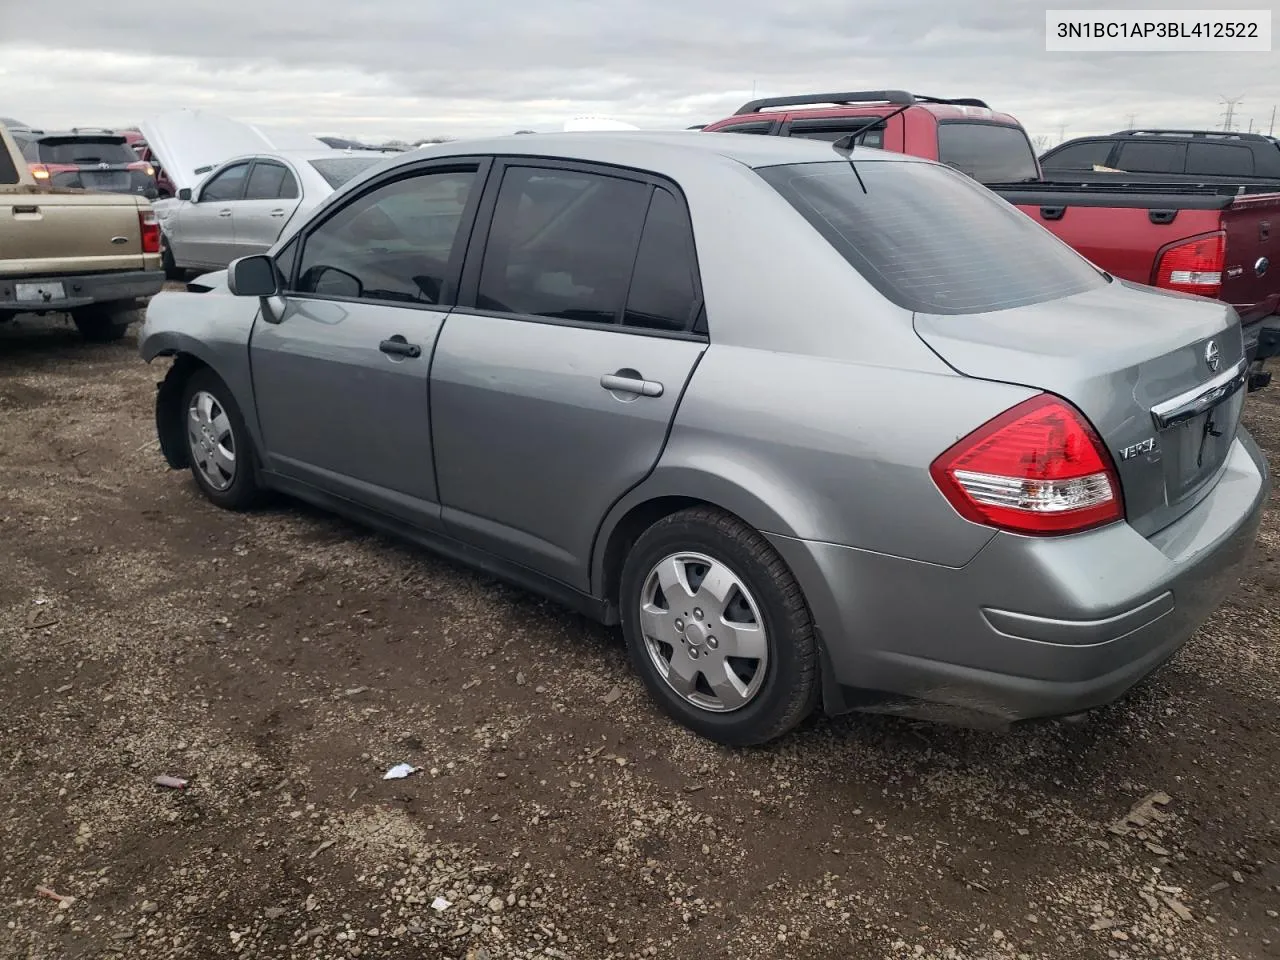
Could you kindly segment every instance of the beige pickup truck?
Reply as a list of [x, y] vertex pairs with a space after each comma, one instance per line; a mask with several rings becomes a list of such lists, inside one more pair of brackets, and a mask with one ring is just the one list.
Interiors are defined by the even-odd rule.
[[69, 313], [82, 335], [91, 341], [119, 340], [134, 319], [140, 319], [138, 299], [159, 293], [164, 281], [160, 252], [160, 228], [148, 200], [125, 194], [39, 187], [31, 176], [25, 160], [5, 128], [0, 125], [0, 323], [22, 314]]

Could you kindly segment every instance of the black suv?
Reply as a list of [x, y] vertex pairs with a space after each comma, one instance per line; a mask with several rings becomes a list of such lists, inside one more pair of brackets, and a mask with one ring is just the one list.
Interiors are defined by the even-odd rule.
[[1110, 135], [1069, 140], [1046, 152], [1039, 159], [1046, 180], [1068, 175], [1117, 172], [1182, 179], [1228, 180], [1237, 182], [1256, 180], [1280, 181], [1280, 145], [1275, 138], [1261, 134], [1213, 131], [1151, 130], [1123, 130]]
[[124, 136], [108, 131], [76, 129], [64, 132], [49, 132], [26, 129], [10, 131], [27, 161], [31, 173], [38, 183], [60, 188], [77, 188], [96, 191], [127, 193], [153, 198], [157, 196], [155, 170], [150, 164], [139, 159]]

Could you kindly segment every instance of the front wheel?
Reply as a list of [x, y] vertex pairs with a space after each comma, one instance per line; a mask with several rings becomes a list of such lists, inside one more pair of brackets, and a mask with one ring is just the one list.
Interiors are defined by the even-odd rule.
[[817, 643], [809, 610], [795, 577], [765, 538], [736, 518], [711, 507], [695, 507], [662, 519], [640, 537], [625, 561], [620, 593], [623, 632], [632, 661], [651, 694], [667, 714], [706, 738], [731, 746], [755, 745], [780, 737], [801, 722], [815, 707], [819, 686]]
[[188, 457], [193, 477], [204, 496], [218, 506], [233, 510], [247, 509], [259, 500], [260, 490], [255, 476], [250, 444], [242, 415], [229, 389], [221, 379], [209, 369], [200, 369], [189, 378], [183, 393], [182, 410]]

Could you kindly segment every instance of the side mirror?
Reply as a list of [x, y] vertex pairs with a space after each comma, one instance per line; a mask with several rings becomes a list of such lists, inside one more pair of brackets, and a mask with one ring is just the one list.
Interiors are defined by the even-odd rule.
[[191, 188], [181, 188], [177, 195], [179, 200], [186, 201], [193, 201], [193, 194]]
[[231, 262], [227, 275], [228, 287], [232, 295], [250, 297], [268, 297], [276, 295], [279, 290], [279, 275], [274, 262], [268, 255], [257, 254], [243, 257]]

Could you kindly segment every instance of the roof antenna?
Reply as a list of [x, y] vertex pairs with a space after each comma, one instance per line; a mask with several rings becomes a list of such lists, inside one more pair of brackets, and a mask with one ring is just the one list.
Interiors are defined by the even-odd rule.
[[903, 113], [916, 103], [913, 99], [913, 102], [905, 104], [882, 117], [874, 117], [858, 127], [848, 134], [834, 141], [832, 147], [848, 159], [859, 135], [871, 129], [883, 126], [887, 127], [887, 121], [898, 115]]

